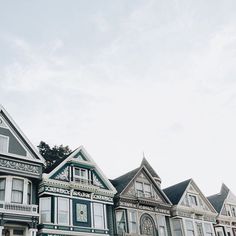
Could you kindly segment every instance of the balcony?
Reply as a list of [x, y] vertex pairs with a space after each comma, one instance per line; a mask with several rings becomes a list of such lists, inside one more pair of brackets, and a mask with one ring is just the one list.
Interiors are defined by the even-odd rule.
[[38, 216], [38, 205], [19, 204], [14, 203], [0, 202], [0, 212], [9, 213], [22, 214], [27, 215], [31, 215]]

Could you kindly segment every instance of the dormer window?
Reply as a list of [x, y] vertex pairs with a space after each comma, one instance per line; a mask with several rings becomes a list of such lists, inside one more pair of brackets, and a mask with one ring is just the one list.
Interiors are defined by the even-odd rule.
[[8, 136], [0, 135], [0, 152], [4, 153], [8, 153], [9, 141], [9, 137]]
[[147, 183], [144, 183], [136, 181], [135, 185], [136, 191], [138, 197], [145, 197], [149, 198], [153, 196], [152, 195], [151, 185]]
[[79, 168], [75, 168], [74, 173], [74, 178], [75, 182], [84, 183], [89, 183], [88, 172], [88, 170], [87, 169]]
[[189, 194], [189, 202], [190, 206], [198, 206], [197, 196], [195, 195]]

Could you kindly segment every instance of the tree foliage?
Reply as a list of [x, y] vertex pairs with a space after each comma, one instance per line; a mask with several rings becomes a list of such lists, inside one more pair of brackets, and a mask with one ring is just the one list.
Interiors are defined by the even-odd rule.
[[50, 166], [58, 160], [64, 158], [70, 154], [71, 152], [69, 146], [59, 145], [60, 146], [54, 145], [51, 149], [50, 145], [43, 141], [42, 140], [38, 146], [37, 146], [41, 155], [43, 156], [46, 161], [46, 165], [49, 166]]

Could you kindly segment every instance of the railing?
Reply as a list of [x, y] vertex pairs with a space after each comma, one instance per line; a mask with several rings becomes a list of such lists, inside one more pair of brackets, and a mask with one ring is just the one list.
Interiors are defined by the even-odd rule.
[[22, 204], [12, 203], [0, 202], [0, 211], [13, 212], [28, 214], [38, 214], [38, 205], [32, 205]]

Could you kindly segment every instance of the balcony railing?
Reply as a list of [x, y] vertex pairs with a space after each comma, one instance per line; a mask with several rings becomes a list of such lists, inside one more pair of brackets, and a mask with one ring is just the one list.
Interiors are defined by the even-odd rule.
[[34, 205], [22, 204], [12, 203], [0, 202], [0, 211], [9, 212], [19, 213], [24, 214], [38, 214], [38, 205]]

